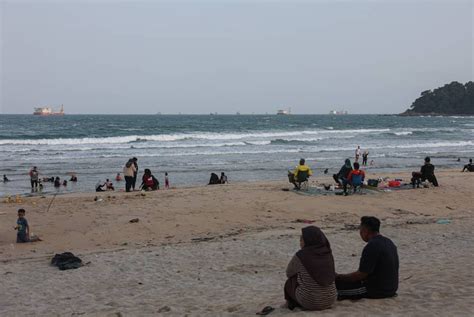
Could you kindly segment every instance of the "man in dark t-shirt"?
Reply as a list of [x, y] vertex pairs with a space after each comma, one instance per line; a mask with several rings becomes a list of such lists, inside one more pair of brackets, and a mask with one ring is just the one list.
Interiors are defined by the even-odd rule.
[[358, 271], [348, 274], [336, 274], [336, 285], [339, 300], [347, 299], [370, 298], [383, 298], [395, 296], [398, 288], [399, 268], [399, 262], [397, 249], [393, 242], [379, 233], [380, 221], [375, 217], [361, 217], [360, 233], [361, 238], [368, 243], [363, 250]]

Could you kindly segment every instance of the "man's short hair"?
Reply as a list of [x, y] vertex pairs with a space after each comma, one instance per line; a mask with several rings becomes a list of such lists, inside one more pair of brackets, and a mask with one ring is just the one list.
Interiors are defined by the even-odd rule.
[[304, 165], [305, 163], [305, 159], [301, 158], [300, 161], [300, 165]]
[[430, 162], [430, 157], [425, 157], [425, 162], [428, 163]]
[[18, 209], [18, 213], [26, 213], [25, 209], [21, 208], [22, 209]]
[[356, 161], [353, 165], [355, 170], [358, 170], [360, 168], [360, 164], [357, 162]]
[[366, 228], [370, 230], [372, 232], [379, 232], [380, 228], [380, 221], [378, 218], [371, 216], [363, 216], [361, 219], [361, 226]]

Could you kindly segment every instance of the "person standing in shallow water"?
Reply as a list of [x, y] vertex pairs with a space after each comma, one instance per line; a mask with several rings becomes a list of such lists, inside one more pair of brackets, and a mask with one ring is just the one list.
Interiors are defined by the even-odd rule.
[[36, 166], [34, 166], [30, 171], [29, 173], [31, 186], [32, 191], [34, 191], [38, 189], [39, 172], [38, 171]]
[[123, 172], [125, 180], [125, 186], [126, 192], [130, 192], [132, 188], [133, 183], [134, 175], [136, 175], [136, 168], [131, 158], [126, 164], [123, 169]]
[[170, 188], [169, 177], [167, 172], [165, 172], [165, 189], [169, 189]]
[[361, 154], [361, 150], [359, 145], [355, 151], [355, 162], [358, 162]]
[[132, 187], [135, 192], [135, 190], [136, 185], [138, 170], [138, 162], [137, 164], [138, 159], [135, 157], [133, 157], [132, 160], [133, 164], [135, 168], [134, 174], [133, 176]]
[[306, 310], [324, 310], [332, 307], [336, 300], [337, 295], [335, 283], [335, 266], [331, 248], [329, 242], [323, 232], [318, 227], [310, 226], [302, 229], [302, 234], [300, 240], [300, 244], [301, 250], [294, 255], [287, 268], [286, 273], [288, 279], [285, 284], [284, 291], [287, 309], [293, 310], [296, 307], [300, 307]]
[[368, 151], [364, 151], [362, 155], [362, 164], [363, 166], [367, 166], [368, 157], [369, 153]]

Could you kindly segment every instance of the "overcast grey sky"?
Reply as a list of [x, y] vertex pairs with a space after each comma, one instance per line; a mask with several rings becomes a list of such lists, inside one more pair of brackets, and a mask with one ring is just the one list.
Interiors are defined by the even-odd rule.
[[396, 113], [405, 110], [423, 90], [434, 88], [455, 80], [465, 82], [473, 79], [473, 1], [278, 1], [177, 1], [159, 2], [77, 1], [73, 3], [37, 1], [33, 2], [0, 1], [1, 37], [1, 113], [31, 113], [34, 106], [64, 104], [67, 113], [207, 113], [211, 112], [228, 113], [270, 113], [290, 105], [295, 113], [325, 113], [334, 108], [342, 108], [354, 113]]

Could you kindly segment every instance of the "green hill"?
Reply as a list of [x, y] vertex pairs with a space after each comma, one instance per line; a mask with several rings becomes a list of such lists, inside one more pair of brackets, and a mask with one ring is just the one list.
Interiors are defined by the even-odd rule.
[[474, 82], [470, 81], [463, 85], [458, 82], [453, 82], [433, 90], [427, 90], [422, 92], [420, 97], [416, 99], [408, 110], [401, 114], [405, 116], [428, 115], [474, 115]]

